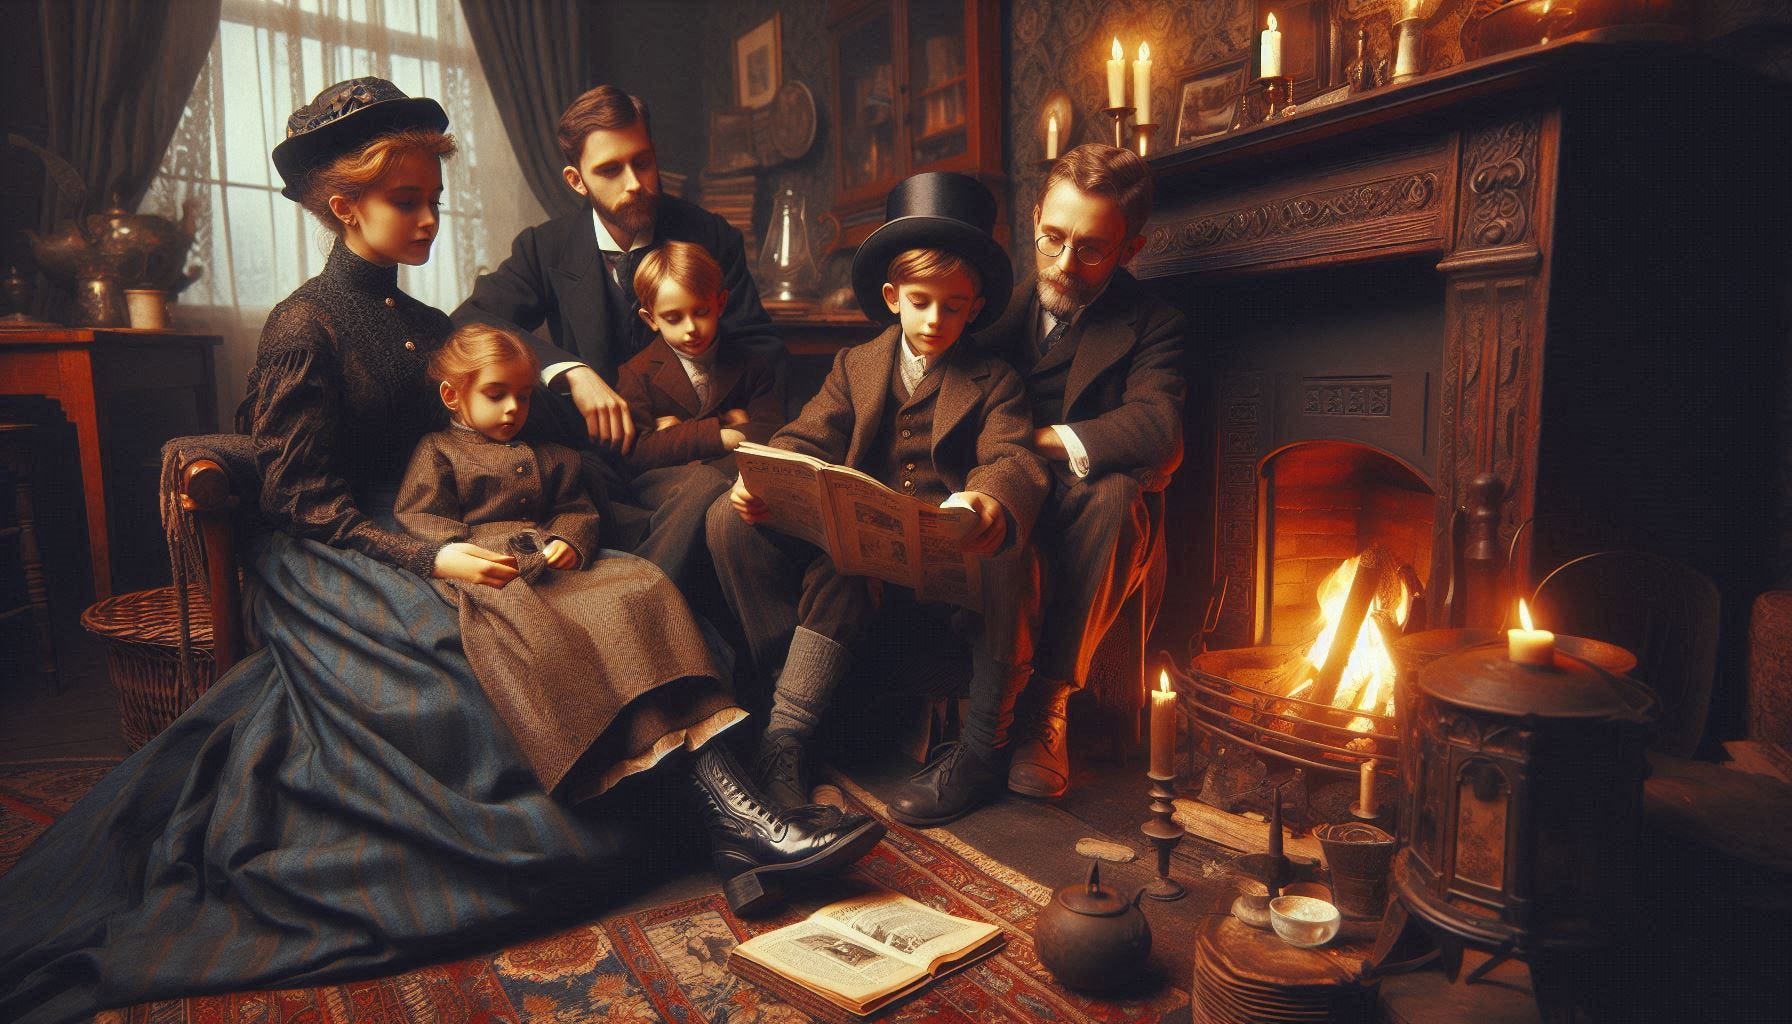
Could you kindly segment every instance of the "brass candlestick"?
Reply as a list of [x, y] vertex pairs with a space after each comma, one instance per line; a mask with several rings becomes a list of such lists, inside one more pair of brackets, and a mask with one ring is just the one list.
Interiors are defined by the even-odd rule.
[[1175, 777], [1147, 772], [1152, 784], [1149, 791], [1151, 817], [1143, 824], [1142, 831], [1156, 849], [1157, 877], [1145, 888], [1145, 895], [1156, 900], [1171, 901], [1183, 898], [1186, 894], [1185, 888], [1170, 877], [1169, 868], [1172, 849], [1181, 841], [1183, 830], [1172, 821], [1174, 792], [1169, 788]]
[[1138, 142], [1137, 148], [1139, 155], [1143, 158], [1149, 156], [1149, 142], [1161, 125], [1157, 123], [1139, 123], [1134, 125], [1134, 132]]
[[1135, 112], [1135, 108], [1130, 106], [1104, 108], [1101, 112], [1113, 122], [1113, 145], [1117, 148], [1126, 148], [1124, 138], [1124, 126], [1126, 119]]
[[1293, 78], [1288, 76], [1274, 76], [1262, 78], [1258, 80], [1263, 89], [1266, 100], [1267, 110], [1265, 120], [1275, 119], [1283, 115], [1292, 103]]

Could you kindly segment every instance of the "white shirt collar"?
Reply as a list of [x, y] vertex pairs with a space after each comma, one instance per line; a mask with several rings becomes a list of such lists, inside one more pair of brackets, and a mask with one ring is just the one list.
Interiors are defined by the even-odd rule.
[[[622, 250], [622, 246], [618, 244], [598, 215], [595, 206], [592, 210], [592, 219], [596, 241], [601, 250], [614, 252]], [[651, 230], [646, 235], [635, 238], [628, 247], [630, 251], [647, 246], [651, 240]]]
[[707, 374], [712, 372], [716, 363], [719, 346], [719, 341], [710, 346], [703, 354], [697, 357], [692, 357], [673, 347], [668, 342], [668, 346], [689, 374], [696, 370]]
[[919, 367], [923, 375], [932, 367], [933, 361], [932, 357], [915, 352], [915, 351], [904, 334], [899, 350], [899, 356], [904, 364], [912, 368]]
[[[1038, 336], [1042, 337], [1058, 324], [1059, 318], [1051, 312], [1041, 303], [1039, 307], [1041, 316], [1038, 325], [1039, 332]], [[1074, 327], [1088, 308], [1098, 301], [1112, 281], [1112, 274], [1089, 303], [1074, 309], [1069, 316], [1070, 327]]]

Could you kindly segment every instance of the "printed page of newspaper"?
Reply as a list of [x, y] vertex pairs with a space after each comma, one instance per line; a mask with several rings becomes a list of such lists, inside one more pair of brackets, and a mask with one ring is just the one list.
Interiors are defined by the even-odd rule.
[[917, 502], [896, 493], [872, 478], [849, 472], [826, 471], [822, 476], [822, 484], [829, 492], [829, 503], [835, 515], [835, 531], [842, 541], [839, 549], [833, 552], [836, 567], [844, 574], [873, 576], [911, 588], [915, 586], [919, 529], [916, 519]]
[[917, 530], [919, 555], [917, 596], [920, 600], [952, 603], [973, 611], [981, 611], [981, 556], [967, 554], [963, 549], [963, 541], [976, 527], [975, 512], [961, 508], [920, 510], [918, 517]]
[[835, 922], [931, 972], [938, 964], [986, 941], [1000, 930], [995, 925], [967, 920], [942, 913], [898, 893], [880, 893], [827, 906], [816, 912], [815, 918]]
[[736, 451], [736, 465], [749, 491], [766, 504], [771, 516], [770, 525], [826, 550], [830, 549], [830, 528], [818, 468], [828, 464], [804, 456], [745, 442]]

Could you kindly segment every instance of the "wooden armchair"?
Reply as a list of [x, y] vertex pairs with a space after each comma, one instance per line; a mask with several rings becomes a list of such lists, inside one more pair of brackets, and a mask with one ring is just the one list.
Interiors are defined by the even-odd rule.
[[162, 506], [176, 584], [201, 583], [211, 611], [214, 661], [219, 678], [246, 653], [238, 545], [241, 517], [253, 509], [260, 483], [246, 435], [224, 434], [176, 438], [164, 445]]

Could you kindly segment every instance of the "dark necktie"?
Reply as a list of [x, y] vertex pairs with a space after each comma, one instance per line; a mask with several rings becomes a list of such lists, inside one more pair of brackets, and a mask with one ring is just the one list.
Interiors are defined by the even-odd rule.
[[1039, 349], [1041, 358], [1049, 354], [1053, 346], [1064, 337], [1070, 324], [1070, 317], [1057, 318], [1054, 325], [1041, 339]]
[[600, 249], [607, 275], [614, 290], [612, 294], [618, 299], [612, 323], [623, 343], [622, 347], [624, 358], [645, 346], [646, 332], [635, 312], [636, 298], [632, 278], [636, 262], [628, 252]]

